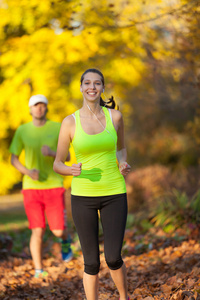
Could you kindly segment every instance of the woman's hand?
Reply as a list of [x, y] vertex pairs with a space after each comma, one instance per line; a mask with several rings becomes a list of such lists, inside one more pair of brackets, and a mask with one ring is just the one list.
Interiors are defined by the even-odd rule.
[[120, 163], [119, 166], [120, 173], [124, 176], [125, 176], [130, 172], [131, 166], [126, 162], [122, 162], [124, 163]]
[[77, 163], [79, 164], [72, 164], [71, 169], [73, 177], [74, 176], [78, 176], [82, 173], [81, 172], [82, 163]]

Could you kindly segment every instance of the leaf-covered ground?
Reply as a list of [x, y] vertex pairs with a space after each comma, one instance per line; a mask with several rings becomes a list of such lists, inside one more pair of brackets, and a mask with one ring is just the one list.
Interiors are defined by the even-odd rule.
[[[136, 230], [126, 230], [125, 241], [123, 248], [123, 256], [127, 267], [128, 281], [128, 287], [130, 299], [144, 299], [148, 300], [159, 299], [182, 300], [200, 300], [200, 255], [199, 230], [197, 226], [186, 235], [184, 230], [180, 229], [173, 235], [168, 235], [161, 230], [151, 228], [147, 233], [139, 235]], [[0, 299], [8, 300], [15, 299], [24, 299], [28, 300], [45, 299], [51, 300], [56, 299], [70, 299], [74, 300], [85, 299], [82, 281], [83, 265], [83, 261], [78, 242], [74, 242], [73, 247], [76, 256], [70, 263], [62, 263], [60, 255], [60, 244], [49, 239], [46, 241], [44, 257], [44, 269], [50, 273], [48, 277], [39, 279], [33, 278], [34, 271], [32, 262], [29, 255], [28, 247], [24, 249], [23, 253], [13, 255], [12, 253], [1, 257], [0, 264]], [[103, 244], [101, 241], [101, 263], [99, 295], [99, 299], [120, 299], [115, 287], [110, 277], [109, 272], [104, 260], [103, 251]]]

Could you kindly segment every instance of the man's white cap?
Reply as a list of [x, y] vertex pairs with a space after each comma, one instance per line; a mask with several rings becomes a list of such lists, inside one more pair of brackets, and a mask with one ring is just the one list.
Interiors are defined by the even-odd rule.
[[36, 95], [32, 96], [29, 100], [29, 107], [30, 107], [38, 103], [43, 103], [48, 104], [48, 102], [47, 98], [43, 95], [37, 94], [39, 95]]

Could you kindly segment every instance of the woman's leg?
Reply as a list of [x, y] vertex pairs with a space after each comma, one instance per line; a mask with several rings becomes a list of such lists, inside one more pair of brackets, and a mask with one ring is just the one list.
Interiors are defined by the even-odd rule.
[[120, 300], [127, 299], [127, 287], [126, 268], [124, 264], [121, 256], [121, 252], [123, 241], [126, 223], [127, 215], [127, 202], [126, 193], [121, 195], [115, 195], [108, 197], [106, 201], [103, 203], [100, 211], [101, 215], [101, 220], [103, 228], [104, 236], [104, 248], [106, 261], [110, 269], [111, 275], [114, 282], [119, 292], [120, 296]]
[[98, 300], [99, 281], [98, 273], [97, 275], [91, 275], [84, 272], [83, 277], [83, 283], [85, 292], [87, 299], [88, 300]]
[[120, 300], [127, 300], [128, 295], [127, 294], [127, 277], [125, 264], [123, 263], [122, 267], [121, 268], [116, 270], [112, 270], [110, 269], [111, 276], [119, 292], [120, 296]]
[[72, 196], [72, 214], [73, 218], [79, 238], [83, 254], [85, 269], [84, 267], [83, 283], [86, 295], [87, 300], [98, 300], [98, 275], [100, 263], [99, 254], [99, 248], [98, 231], [99, 227], [98, 220], [98, 210], [96, 207], [97, 201], [93, 201], [93, 198], [89, 197], [84, 197]]

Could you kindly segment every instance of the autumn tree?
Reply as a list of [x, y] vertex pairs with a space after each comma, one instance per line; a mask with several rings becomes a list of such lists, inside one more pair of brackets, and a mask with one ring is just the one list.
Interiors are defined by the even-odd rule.
[[[31, 120], [27, 104], [30, 96], [37, 93], [44, 94], [49, 100], [49, 117], [60, 122], [66, 115], [70, 114], [80, 107], [82, 101], [79, 86], [80, 76], [84, 70], [90, 67], [97, 67], [104, 73], [106, 80], [105, 98], [113, 94], [125, 119], [127, 143], [130, 160], [137, 166], [158, 161], [166, 164], [170, 163], [175, 152], [175, 163], [179, 162], [182, 154], [188, 152], [188, 145], [192, 146], [192, 158], [182, 164], [191, 164], [197, 157], [195, 143], [186, 123], [190, 122], [190, 128], [194, 128], [193, 121], [197, 113], [199, 90], [197, 73], [198, 69], [199, 47], [198, 35], [199, 31], [199, 1], [167, 1], [151, 0], [139, 2], [118, 0], [83, 1], [47, 1], [31, 1], [2, 0], [0, 11], [1, 65], [0, 78], [1, 82], [0, 91], [1, 95], [0, 108], [1, 121], [0, 126], [1, 149], [0, 154], [0, 175], [2, 179], [0, 193], [6, 193], [22, 176], [10, 166], [8, 148], [14, 132], [19, 125]], [[160, 157], [160, 152], [164, 153], [164, 157]]]

